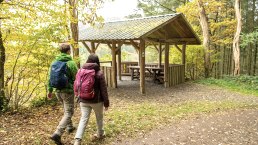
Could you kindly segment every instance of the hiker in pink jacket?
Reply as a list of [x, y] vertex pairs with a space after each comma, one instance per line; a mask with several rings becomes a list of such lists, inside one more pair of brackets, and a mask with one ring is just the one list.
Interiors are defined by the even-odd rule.
[[[83, 66], [82, 69], [78, 71], [74, 85], [75, 94], [77, 95], [79, 99], [81, 112], [81, 116], [78, 128], [75, 137], [75, 141], [74, 145], [80, 145], [81, 143], [82, 138], [87, 125], [92, 109], [94, 110], [96, 117], [98, 130], [97, 134], [93, 135], [97, 138], [103, 138], [105, 135], [103, 127], [103, 109], [108, 110], [109, 105], [109, 101], [108, 97], [107, 88], [104, 76], [102, 72], [101, 70], [100, 72], [100, 65], [98, 56], [94, 54], [90, 54], [87, 61]], [[84, 71], [87, 72], [92, 72], [92, 70], [95, 70], [95, 77], [94, 84], [92, 89], [94, 92], [94, 97], [89, 99], [90, 98], [80, 97], [81, 96], [87, 96], [88, 94], [85, 95], [85, 92], [82, 92], [83, 89], [89, 89], [87, 88], [82, 88], [86, 86], [84, 85], [79, 85], [84, 83], [82, 81], [87, 81], [88, 82], [83, 84], [92, 83], [90, 79], [86, 80], [84, 80], [80, 78], [85, 78], [88, 76], [79, 76], [82, 75], [86, 75], [81, 73]], [[92, 85], [88, 85], [89, 88]], [[79, 87], [82, 86], [81, 88]]]

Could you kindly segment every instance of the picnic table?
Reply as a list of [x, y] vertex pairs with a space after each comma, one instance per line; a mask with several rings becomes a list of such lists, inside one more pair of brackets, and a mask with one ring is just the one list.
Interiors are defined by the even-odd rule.
[[[161, 78], [162, 79], [164, 78], [160, 76], [164, 74], [161, 73], [163, 73], [164, 69], [163, 67], [154, 67], [146, 66], [145, 69], [152, 77], [154, 82], [161, 82]], [[129, 69], [131, 69], [131, 80], [138, 79], [139, 79], [140, 75], [140, 66], [128, 66]]]

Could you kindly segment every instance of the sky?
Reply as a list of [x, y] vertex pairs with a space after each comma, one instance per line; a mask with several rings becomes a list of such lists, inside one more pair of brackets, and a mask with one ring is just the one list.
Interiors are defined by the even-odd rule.
[[98, 14], [102, 15], [103, 17], [106, 21], [111, 20], [119, 19], [123, 18], [123, 17], [128, 15], [134, 13], [134, 12], [137, 8], [137, 0], [114, 0], [113, 2], [111, 1], [105, 2], [105, 3], [102, 8], [98, 10]]

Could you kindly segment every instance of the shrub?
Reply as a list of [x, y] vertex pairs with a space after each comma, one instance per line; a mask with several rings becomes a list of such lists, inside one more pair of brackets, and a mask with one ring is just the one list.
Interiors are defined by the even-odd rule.
[[55, 98], [54, 95], [52, 99], [48, 99], [47, 97], [42, 97], [33, 99], [30, 103], [31, 107], [40, 107], [45, 105], [49, 105], [53, 106], [57, 104], [58, 101], [56, 97]]

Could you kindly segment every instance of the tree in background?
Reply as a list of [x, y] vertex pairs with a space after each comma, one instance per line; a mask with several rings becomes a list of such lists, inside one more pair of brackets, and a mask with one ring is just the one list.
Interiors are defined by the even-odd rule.
[[142, 10], [143, 10], [145, 16], [163, 15], [166, 14], [176, 13], [176, 8], [180, 7], [180, 6], [185, 4], [191, 0], [188, 0], [155, 0], [138, 0], [138, 4], [137, 7]]
[[237, 27], [233, 42], [233, 54], [234, 58], [233, 56], [234, 62], [234, 75], [239, 75], [240, 71], [240, 45], [239, 47], [240, 40], [240, 36], [242, 24], [241, 19], [240, 0], [235, 0], [235, 10], [237, 22]]
[[[46, 97], [47, 89], [46, 82], [51, 61], [54, 59], [56, 53], [58, 53], [58, 43], [69, 40], [74, 41], [73, 37], [78, 37], [78, 35], [73, 32], [71, 36], [72, 30], [68, 27], [71, 22], [78, 30], [78, 22], [80, 21], [88, 24], [92, 24], [97, 21], [101, 21], [102, 19], [96, 15], [96, 10], [103, 1], [101, 0], [96, 1], [78, 0], [70, 1], [75, 3], [73, 8], [68, 2], [62, 3], [56, 0], [13, 0], [11, 1], [7, 0], [0, 3], [1, 18], [8, 17], [7, 19], [3, 19], [1, 27], [3, 33], [1, 38], [4, 38], [3, 45], [6, 49], [5, 50], [6, 56], [5, 65], [0, 67], [3, 67], [5, 77], [1, 77], [4, 87], [6, 102], [9, 107], [16, 110], [25, 103], [27, 106], [29, 101], [35, 98], [41, 98]], [[70, 12], [76, 12], [77, 16], [72, 17], [69, 11], [76, 7], [75, 11]]]
[[46, 83], [49, 65], [57, 51], [57, 43], [65, 39], [66, 34], [64, 17], [62, 7], [56, 1], [52, 0], [40, 1], [15, 0], [11, 1], [4, 1], [1, 5], [0, 9], [2, 13], [0, 17], [9, 17], [2, 20], [2, 27], [3, 37], [5, 38], [3, 43], [6, 49], [5, 53], [6, 53], [4, 86], [5, 92], [6, 104], [10, 107], [16, 110], [22, 105], [26, 104], [30, 100], [35, 97], [44, 97], [46, 93]]
[[256, 0], [243, 0], [245, 1], [241, 1], [241, 6], [242, 24], [241, 37], [240, 60], [240, 68], [241, 66], [240, 73], [242, 74], [253, 75], [257, 75], [258, 71], [258, 60], [257, 56], [258, 48], [258, 22], [258, 18], [257, 20], [258, 14], [258, 9], [257, 4], [258, 6], [258, 1]]
[[204, 54], [204, 60], [205, 76], [206, 78], [210, 77], [211, 63], [210, 55], [211, 49], [210, 31], [210, 27], [208, 23], [208, 20], [206, 12], [204, 8], [204, 6], [202, 0], [198, 0], [198, 2], [197, 3], [200, 10], [199, 15], [199, 20], [202, 28], [203, 38]]
[[[99, 17], [96, 12], [99, 7], [103, 4], [105, 0], [69, 0], [68, 3], [68, 5], [66, 4], [67, 2], [66, 0], [64, 0], [65, 8], [67, 15], [68, 13], [69, 18], [68, 22], [70, 26], [70, 31], [71, 35], [68, 35], [68, 39], [72, 45], [73, 51], [73, 56], [77, 59], [79, 58], [79, 54], [78, 35], [78, 22], [80, 21], [84, 24], [94, 24], [96, 21], [99, 22], [103, 21], [103, 19], [100, 15]], [[72, 36], [71, 38], [69, 37]], [[80, 16], [80, 20], [79, 18]]]
[[[0, 113], [4, 107], [5, 94], [4, 91], [4, 72], [5, 56], [5, 48], [3, 44], [3, 41], [1, 27], [1, 21], [2, 17], [0, 17]], [[4, 0], [0, 0], [0, 6], [1, 4], [3, 1]]]
[[[142, 9], [145, 15], [152, 15], [173, 13], [174, 11], [183, 13], [186, 17], [195, 31], [205, 42], [209, 42], [210, 49], [206, 51], [203, 55], [204, 55], [206, 59], [203, 59], [206, 64], [205, 67], [204, 76], [211, 76], [216, 75], [213, 70], [220, 70], [216, 71], [222, 74], [227, 72], [232, 73], [230, 64], [232, 60], [230, 56], [230, 52], [231, 48], [227, 46], [231, 45], [232, 47], [232, 43], [234, 36], [234, 32], [236, 28], [236, 22], [234, 18], [235, 16], [233, 12], [234, 10], [234, 0], [223, 0], [219, 1], [215, 0], [200, 0], [203, 4], [203, 9], [206, 13], [206, 17], [207, 21], [206, 26], [210, 29], [205, 31], [209, 37], [202, 35], [203, 29], [200, 22], [200, 13], [198, 5], [198, 0], [188, 1], [165, 1], [167, 2], [161, 0], [157, 1], [142, 0], [138, 2], [144, 3], [137, 6]], [[164, 4], [173, 11], [168, 11], [168, 9], [164, 9]], [[188, 50], [189, 49], [197, 49], [197, 47], [189, 46]], [[170, 5], [174, 2], [177, 4]], [[151, 9], [151, 13], [147, 11]], [[196, 54], [197, 57], [202, 56]], [[200, 58], [196, 58], [197, 61]], [[201, 64], [199, 62], [198, 66]], [[193, 51], [198, 52], [199, 51]]]

